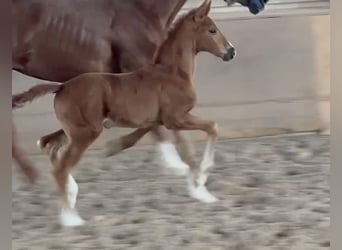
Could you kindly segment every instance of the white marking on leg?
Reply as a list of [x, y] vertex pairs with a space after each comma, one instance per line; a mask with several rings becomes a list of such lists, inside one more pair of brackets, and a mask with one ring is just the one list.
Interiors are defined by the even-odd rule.
[[[218, 201], [218, 199], [208, 191], [205, 185], [201, 185], [195, 186], [193, 181], [189, 175], [188, 186], [190, 196], [202, 202], [207, 203], [212, 203]], [[200, 176], [199, 178], [201, 178]]]
[[163, 158], [163, 160], [168, 168], [175, 170], [178, 176], [179, 175], [184, 176], [188, 174], [190, 167], [184, 162], [182, 160], [177, 151], [175, 147], [172, 143], [165, 143], [165, 142], [159, 144], [159, 148], [162, 154]]
[[79, 189], [77, 184], [75, 180], [74, 179], [70, 173], [68, 177], [67, 189], [67, 193], [70, 206], [70, 207], [74, 209], [76, 205], [77, 197], [78, 193], [78, 189]]
[[211, 136], [208, 140], [203, 157], [203, 159], [200, 165], [200, 170], [198, 174], [196, 182], [194, 179], [195, 177], [191, 175], [189, 175], [189, 181], [188, 183], [190, 195], [194, 198], [206, 203], [210, 203], [218, 201], [218, 200], [214, 195], [210, 194], [205, 185], [206, 182], [208, 177], [207, 170], [214, 165], [214, 157], [215, 153], [214, 148], [216, 138]]
[[207, 170], [208, 169], [214, 165], [214, 159], [215, 153], [214, 146], [215, 142], [215, 138], [211, 137], [208, 140], [203, 157], [203, 159], [200, 165], [200, 171], [204, 174]]
[[60, 219], [61, 224], [64, 226], [71, 227], [84, 225], [85, 223], [85, 221], [80, 217], [78, 213], [75, 209], [67, 208], [63, 208], [61, 212]]
[[200, 170], [199, 175], [197, 181], [198, 185], [203, 186], [205, 186], [206, 183], [208, 178], [208, 174], [201, 171]]
[[68, 177], [67, 188], [67, 196], [70, 207], [71, 208], [62, 208], [61, 215], [61, 224], [64, 226], [79, 226], [84, 224], [85, 222], [78, 214], [77, 210], [75, 209], [77, 198], [78, 190], [78, 186], [75, 180], [70, 173]]

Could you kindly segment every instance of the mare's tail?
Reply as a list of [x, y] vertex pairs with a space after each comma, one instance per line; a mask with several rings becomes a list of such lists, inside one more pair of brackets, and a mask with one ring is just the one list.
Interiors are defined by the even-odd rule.
[[33, 87], [28, 90], [18, 94], [12, 95], [12, 107], [13, 109], [21, 107], [28, 102], [32, 102], [32, 101], [45, 95], [58, 92], [62, 87], [64, 85], [57, 83], [46, 83], [44, 84], [40, 84]]

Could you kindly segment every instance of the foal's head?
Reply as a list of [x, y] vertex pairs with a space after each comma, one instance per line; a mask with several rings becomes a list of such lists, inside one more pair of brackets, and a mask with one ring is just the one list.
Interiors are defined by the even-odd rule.
[[222, 33], [218, 28], [215, 23], [208, 15], [210, 8], [211, 4], [211, 0], [205, 0], [203, 4], [199, 7], [193, 10], [186, 15], [188, 26], [193, 32], [193, 40], [194, 38], [196, 52], [208, 52], [217, 56], [221, 58], [225, 61], [230, 61], [235, 57], [236, 53], [235, 49], [229, 41], [224, 37]]

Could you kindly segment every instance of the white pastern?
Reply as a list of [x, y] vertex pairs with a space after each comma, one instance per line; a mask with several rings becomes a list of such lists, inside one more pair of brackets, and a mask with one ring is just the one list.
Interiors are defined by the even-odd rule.
[[182, 161], [175, 147], [172, 143], [163, 143], [159, 144], [159, 146], [160, 152], [161, 150], [163, 160], [168, 168], [172, 169], [177, 175], [184, 176], [188, 174], [190, 169], [188, 165]]
[[72, 227], [81, 226], [85, 224], [85, 222], [79, 215], [75, 209], [62, 209], [60, 217], [60, 221], [62, 225], [68, 227]]
[[[214, 159], [215, 153], [214, 146], [215, 142], [214, 138], [209, 138], [208, 142], [207, 143], [203, 157], [203, 160], [201, 161], [200, 168], [201, 175], [206, 176], [206, 173], [208, 169], [214, 166]], [[203, 185], [205, 184], [204, 182]]]
[[200, 185], [196, 187], [192, 185], [189, 185], [189, 188], [190, 196], [202, 202], [207, 203], [212, 203], [218, 201], [218, 200], [214, 195], [210, 194], [205, 185]]
[[69, 174], [68, 178], [67, 189], [68, 198], [70, 206], [70, 207], [74, 209], [76, 205], [78, 192], [78, 185], [72, 176], [72, 175]]

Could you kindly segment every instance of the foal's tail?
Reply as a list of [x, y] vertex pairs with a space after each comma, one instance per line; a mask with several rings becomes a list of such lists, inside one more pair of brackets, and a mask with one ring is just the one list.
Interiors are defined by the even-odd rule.
[[45, 84], [40, 84], [33, 87], [28, 90], [18, 94], [12, 95], [12, 108], [15, 109], [24, 106], [27, 102], [31, 102], [36, 99], [46, 95], [58, 92], [62, 87], [64, 85], [57, 83], [43, 83]]
[[[61, 89], [62, 85], [55, 83], [40, 84], [33, 87], [28, 90], [23, 92], [19, 94], [12, 95], [12, 109], [15, 109], [24, 106], [25, 103], [30, 102], [38, 98], [51, 93], [56, 93]], [[29, 160], [25, 153], [18, 144], [15, 128], [14, 122], [12, 120], [12, 157], [17, 163], [23, 172], [27, 177], [32, 184], [36, 181], [38, 177], [38, 173], [36, 169]]]

